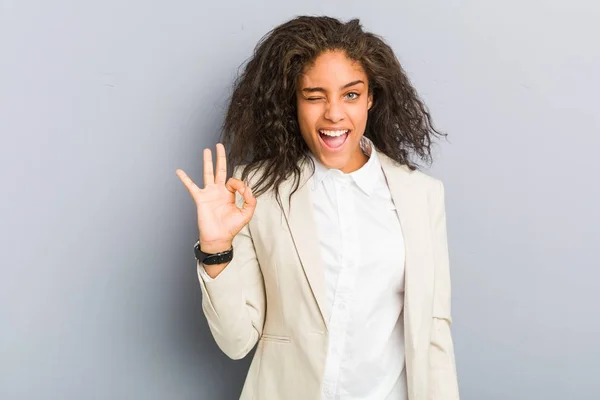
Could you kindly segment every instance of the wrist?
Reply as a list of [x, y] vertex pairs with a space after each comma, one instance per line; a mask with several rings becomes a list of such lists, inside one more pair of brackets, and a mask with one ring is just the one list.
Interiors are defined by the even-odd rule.
[[199, 246], [202, 252], [207, 253], [214, 254], [224, 252], [232, 248], [232, 241], [224, 241], [204, 242], [200, 241]]

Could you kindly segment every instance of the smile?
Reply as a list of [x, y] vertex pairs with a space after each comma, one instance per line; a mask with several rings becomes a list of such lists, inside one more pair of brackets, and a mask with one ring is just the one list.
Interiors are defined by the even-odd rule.
[[319, 130], [319, 136], [321, 142], [327, 150], [332, 151], [337, 151], [341, 150], [349, 135], [350, 130]]

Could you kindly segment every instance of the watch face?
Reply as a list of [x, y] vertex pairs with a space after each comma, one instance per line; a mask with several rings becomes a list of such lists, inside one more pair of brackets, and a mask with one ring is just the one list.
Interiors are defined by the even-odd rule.
[[197, 260], [202, 262], [204, 257], [206, 257], [207, 256], [203, 253], [202, 252], [199, 247], [199, 240], [194, 246], [194, 253]]

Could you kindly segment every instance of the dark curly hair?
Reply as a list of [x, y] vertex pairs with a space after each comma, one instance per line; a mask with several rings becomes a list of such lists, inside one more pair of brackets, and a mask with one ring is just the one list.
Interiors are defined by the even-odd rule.
[[307, 145], [301, 135], [297, 119], [296, 98], [296, 78], [323, 52], [331, 50], [343, 51], [348, 58], [359, 62], [366, 72], [370, 92], [373, 96], [373, 104], [368, 115], [365, 136], [371, 140], [377, 149], [400, 164], [406, 165], [413, 170], [418, 167], [408, 158], [412, 154], [427, 162], [431, 162], [431, 145], [433, 135], [446, 136], [434, 128], [428, 110], [417, 94], [391, 48], [379, 36], [364, 31], [358, 19], [343, 23], [331, 17], [299, 16], [275, 28], [260, 40], [241, 74], [236, 80], [223, 126], [222, 140], [229, 150], [228, 159], [232, 166], [245, 164], [241, 179], [246, 179], [249, 174], [262, 170], [252, 189], [257, 196], [272, 189], [278, 197], [280, 184], [293, 174], [295, 181], [295, 191], [298, 187], [303, 162], [312, 163]]

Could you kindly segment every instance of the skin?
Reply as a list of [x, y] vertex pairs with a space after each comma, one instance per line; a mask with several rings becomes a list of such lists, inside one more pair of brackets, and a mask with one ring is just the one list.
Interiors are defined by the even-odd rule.
[[[369, 93], [368, 80], [366, 73], [359, 63], [350, 59], [342, 51], [329, 51], [320, 55], [298, 78], [296, 95], [298, 112], [297, 116], [302, 136], [315, 157], [328, 168], [338, 169], [345, 173], [356, 171], [366, 163], [367, 158], [361, 150], [359, 144], [366, 128], [368, 113], [373, 101], [372, 97]], [[341, 148], [333, 150], [326, 146], [318, 132], [322, 130], [350, 130], [349, 135]]]
[[[204, 187], [199, 186], [181, 169], [176, 170], [177, 175], [187, 189], [195, 203], [197, 210], [200, 246], [203, 251], [209, 253], [216, 253], [225, 251], [231, 248], [233, 239], [252, 217], [256, 206], [256, 199], [253, 195], [251, 189], [240, 180], [232, 178], [226, 181], [227, 172], [226, 153], [223, 146], [220, 142], [216, 147], [217, 160], [216, 165], [216, 171], [213, 170], [213, 162], [211, 149], [204, 149], [203, 157]], [[226, 267], [228, 263], [206, 266], [204, 267], [208, 275], [214, 278]], [[237, 191], [244, 197], [244, 204], [240, 210], [235, 203], [235, 195]]]
[[[359, 144], [366, 127], [368, 112], [372, 105], [372, 97], [369, 93], [367, 76], [360, 64], [347, 58], [343, 52], [331, 51], [319, 56], [312, 65], [308, 66], [298, 79], [297, 101], [298, 119], [302, 136], [313, 154], [323, 165], [349, 173], [354, 171], [366, 164], [367, 158], [361, 150]], [[222, 143], [216, 145], [216, 171], [213, 167], [213, 157], [210, 149], [204, 149], [203, 158], [203, 173], [204, 187], [199, 186], [181, 169], [176, 169], [176, 174], [189, 192], [197, 208], [200, 248], [207, 253], [215, 253], [225, 251], [232, 247], [233, 238], [251, 219], [254, 213], [257, 201], [252, 192], [242, 181], [234, 178], [226, 179], [226, 154]], [[346, 140], [339, 149], [333, 150], [329, 149], [320, 138], [319, 130], [350, 130]], [[204, 266], [209, 276], [215, 278], [226, 268], [227, 264]], [[242, 208], [238, 208], [234, 201], [236, 192], [243, 196], [244, 204]]]

